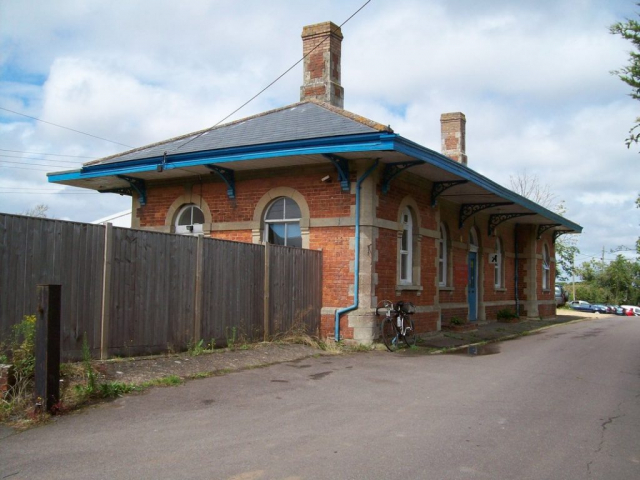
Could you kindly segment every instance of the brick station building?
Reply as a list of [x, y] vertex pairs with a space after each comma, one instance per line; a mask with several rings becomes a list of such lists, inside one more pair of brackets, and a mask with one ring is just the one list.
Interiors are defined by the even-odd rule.
[[471, 322], [495, 321], [499, 310], [508, 309], [530, 318], [554, 317], [555, 239], [564, 232], [580, 233], [582, 227], [499, 185], [468, 167], [465, 149], [465, 116], [461, 113], [441, 114], [442, 154], [412, 142], [386, 126], [343, 109], [344, 91], [340, 81], [342, 32], [334, 23], [327, 22], [303, 28], [304, 73], [299, 103], [87, 163], [80, 170], [51, 173], [48, 181], [106, 192], [132, 195], [132, 227], [184, 234], [202, 234], [216, 238], [244, 242], [268, 242], [323, 251], [323, 304], [320, 334], [369, 343], [377, 337], [379, 320], [375, 316], [375, 307], [382, 299], [411, 301], [418, 307], [414, 319], [418, 333], [435, 332], [456, 318]]

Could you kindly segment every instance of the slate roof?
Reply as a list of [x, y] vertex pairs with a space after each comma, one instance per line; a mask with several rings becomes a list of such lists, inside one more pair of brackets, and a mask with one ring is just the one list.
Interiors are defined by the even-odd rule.
[[390, 128], [368, 119], [328, 104], [314, 101], [305, 101], [225, 124], [178, 137], [86, 163], [85, 166], [100, 165], [123, 162], [161, 156], [166, 152], [168, 154], [189, 153], [228, 148], [307, 139], [382, 132], [393, 132]]

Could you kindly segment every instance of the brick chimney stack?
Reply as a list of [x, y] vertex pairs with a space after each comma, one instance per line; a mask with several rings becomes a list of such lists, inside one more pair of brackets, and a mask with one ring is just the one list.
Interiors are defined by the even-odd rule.
[[319, 46], [303, 60], [303, 85], [300, 90], [300, 101], [315, 99], [340, 108], [344, 108], [344, 90], [340, 84], [341, 74], [341, 44], [343, 36], [339, 27], [332, 22], [325, 22], [312, 25], [305, 26], [302, 33], [303, 47], [303, 55], [307, 55], [314, 47]]
[[460, 112], [446, 113], [441, 115], [441, 148], [444, 155], [466, 166], [467, 162], [465, 133], [466, 125], [466, 119], [464, 114]]

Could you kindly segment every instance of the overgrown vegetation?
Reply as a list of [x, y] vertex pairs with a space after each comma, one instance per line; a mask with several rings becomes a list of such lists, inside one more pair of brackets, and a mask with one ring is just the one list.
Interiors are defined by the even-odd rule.
[[455, 316], [449, 320], [449, 324], [452, 325], [457, 325], [457, 326], [466, 324], [466, 320], [462, 318]]
[[0, 344], [0, 349], [3, 353], [2, 363], [9, 363], [13, 365], [13, 383], [0, 399], [0, 421], [15, 415], [24, 414], [29, 406], [33, 404], [32, 400], [34, 384], [35, 360], [35, 334], [36, 316], [24, 316], [21, 322], [13, 326], [9, 340], [5, 343]]

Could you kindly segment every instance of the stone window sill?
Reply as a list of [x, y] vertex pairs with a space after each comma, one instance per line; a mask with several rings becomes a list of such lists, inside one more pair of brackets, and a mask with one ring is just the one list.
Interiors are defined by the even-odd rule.
[[450, 286], [438, 286], [438, 289], [441, 291], [454, 291], [454, 287]]
[[422, 291], [423, 287], [419, 285], [400, 284], [395, 287], [396, 291]]
[[543, 289], [542, 292], [545, 293], [549, 293], [552, 291], [549, 289]]
[[498, 292], [506, 292], [507, 290], [506, 288], [502, 287], [495, 287], [495, 291]]

